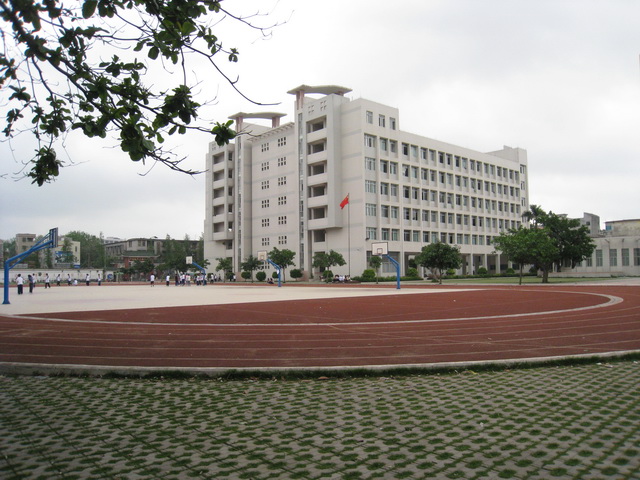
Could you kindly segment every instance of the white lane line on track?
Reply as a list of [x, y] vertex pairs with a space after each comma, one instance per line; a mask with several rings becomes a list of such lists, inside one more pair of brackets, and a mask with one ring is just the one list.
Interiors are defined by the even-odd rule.
[[620, 297], [611, 295], [588, 292], [562, 291], [555, 293], [566, 293], [580, 295], [590, 295], [607, 298], [607, 302], [601, 304], [583, 307], [527, 313], [469, 317], [413, 320], [393, 320], [369, 322], [365, 321], [353, 322], [319, 322], [297, 323], [179, 323], [173, 322], [169, 323], [155, 322], [88, 320], [81, 320], [20, 315], [16, 316], [8, 316], [20, 319], [29, 319], [57, 323], [99, 324], [141, 326], [204, 327], [292, 327], [315, 326], [363, 326], [372, 325], [432, 323], [496, 319], [507, 318], [515, 318], [548, 315], [591, 310], [609, 307], [616, 305], [625, 301]]

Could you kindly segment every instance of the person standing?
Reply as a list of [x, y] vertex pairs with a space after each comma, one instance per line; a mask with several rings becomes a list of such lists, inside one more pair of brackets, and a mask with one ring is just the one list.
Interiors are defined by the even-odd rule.
[[86, 285], [89, 286], [90, 284], [90, 277], [89, 273], [87, 273], [85, 279]]
[[72, 284], [72, 280], [70, 274], [67, 274], [67, 282], [68, 286], [71, 286]]
[[18, 274], [16, 278], [17, 290], [17, 294], [22, 296], [23, 292], [24, 278], [20, 275], [22, 274]]
[[101, 286], [102, 278], [101, 279], [101, 275], [99, 272], [97, 276], [98, 286]]
[[51, 288], [50, 281], [50, 277], [48, 273], [45, 275], [45, 279], [44, 281], [45, 285], [45, 289], [47, 288]]
[[170, 286], [171, 276], [172, 275], [168, 274], [166, 276], [166, 286]]
[[35, 287], [35, 274], [31, 275], [30, 273], [28, 276], [29, 289], [29, 293], [33, 293], [33, 291]]
[[56, 277], [56, 283], [58, 287], [61, 285], [61, 275], [58, 273]]
[[150, 281], [151, 287], [154, 287], [155, 283], [155, 275], [152, 273], [150, 276]]

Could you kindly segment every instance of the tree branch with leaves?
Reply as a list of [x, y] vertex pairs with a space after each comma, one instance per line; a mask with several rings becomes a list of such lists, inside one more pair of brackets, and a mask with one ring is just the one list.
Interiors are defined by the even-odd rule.
[[[7, 107], [3, 133], [9, 139], [22, 132], [29, 132], [36, 138], [38, 146], [28, 165], [30, 169], [26, 175], [40, 186], [55, 179], [63, 165], [56, 149], [57, 142], [71, 131], [78, 131], [90, 138], [116, 135], [120, 148], [134, 162], [156, 161], [180, 172], [191, 174], [198, 173], [181, 167], [182, 159], [162, 146], [167, 136], [195, 131], [206, 132], [212, 135], [218, 145], [224, 145], [236, 136], [231, 121], [211, 123], [201, 119], [199, 115], [201, 105], [194, 95], [193, 66], [204, 63], [241, 95], [247, 98], [238, 88], [237, 81], [225, 73], [222, 62], [238, 62], [239, 52], [235, 47], [227, 48], [213, 31], [219, 22], [227, 18], [266, 36], [275, 25], [264, 27], [252, 23], [258, 14], [245, 17], [233, 14], [223, 7], [221, 0], [84, 0], [73, 7], [63, 6], [59, 0], [0, 0], [0, 18], [3, 22], [0, 58], [0, 87], [9, 95], [3, 99]], [[168, 73], [160, 81], [169, 81], [169, 88], [157, 87], [158, 79], [148, 73], [155, 64], [161, 66]], [[174, 68], [180, 73], [176, 76], [168, 68]]]

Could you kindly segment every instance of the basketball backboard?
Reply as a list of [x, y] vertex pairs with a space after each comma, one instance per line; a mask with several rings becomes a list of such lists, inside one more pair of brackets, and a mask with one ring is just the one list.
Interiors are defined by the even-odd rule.
[[388, 254], [388, 242], [375, 242], [373, 243], [372, 244], [372, 255], [377, 255], [379, 256]]
[[259, 261], [266, 261], [268, 257], [267, 256], [267, 252], [266, 250], [262, 250], [257, 252], [257, 257]]

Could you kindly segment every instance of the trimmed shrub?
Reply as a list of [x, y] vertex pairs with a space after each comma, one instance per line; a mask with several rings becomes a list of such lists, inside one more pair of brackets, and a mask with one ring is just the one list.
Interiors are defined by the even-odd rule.
[[407, 269], [407, 273], [406, 277], [415, 279], [420, 278], [417, 269], [412, 267]]
[[290, 276], [295, 280], [296, 280], [303, 277], [303, 272], [299, 269], [292, 269], [290, 272]]
[[375, 270], [371, 269], [365, 269], [363, 272], [360, 280], [363, 282], [372, 282], [376, 280], [376, 277]]
[[261, 282], [265, 281], [267, 275], [266, 274], [264, 271], [259, 271], [256, 273], [256, 277], [257, 281]]

